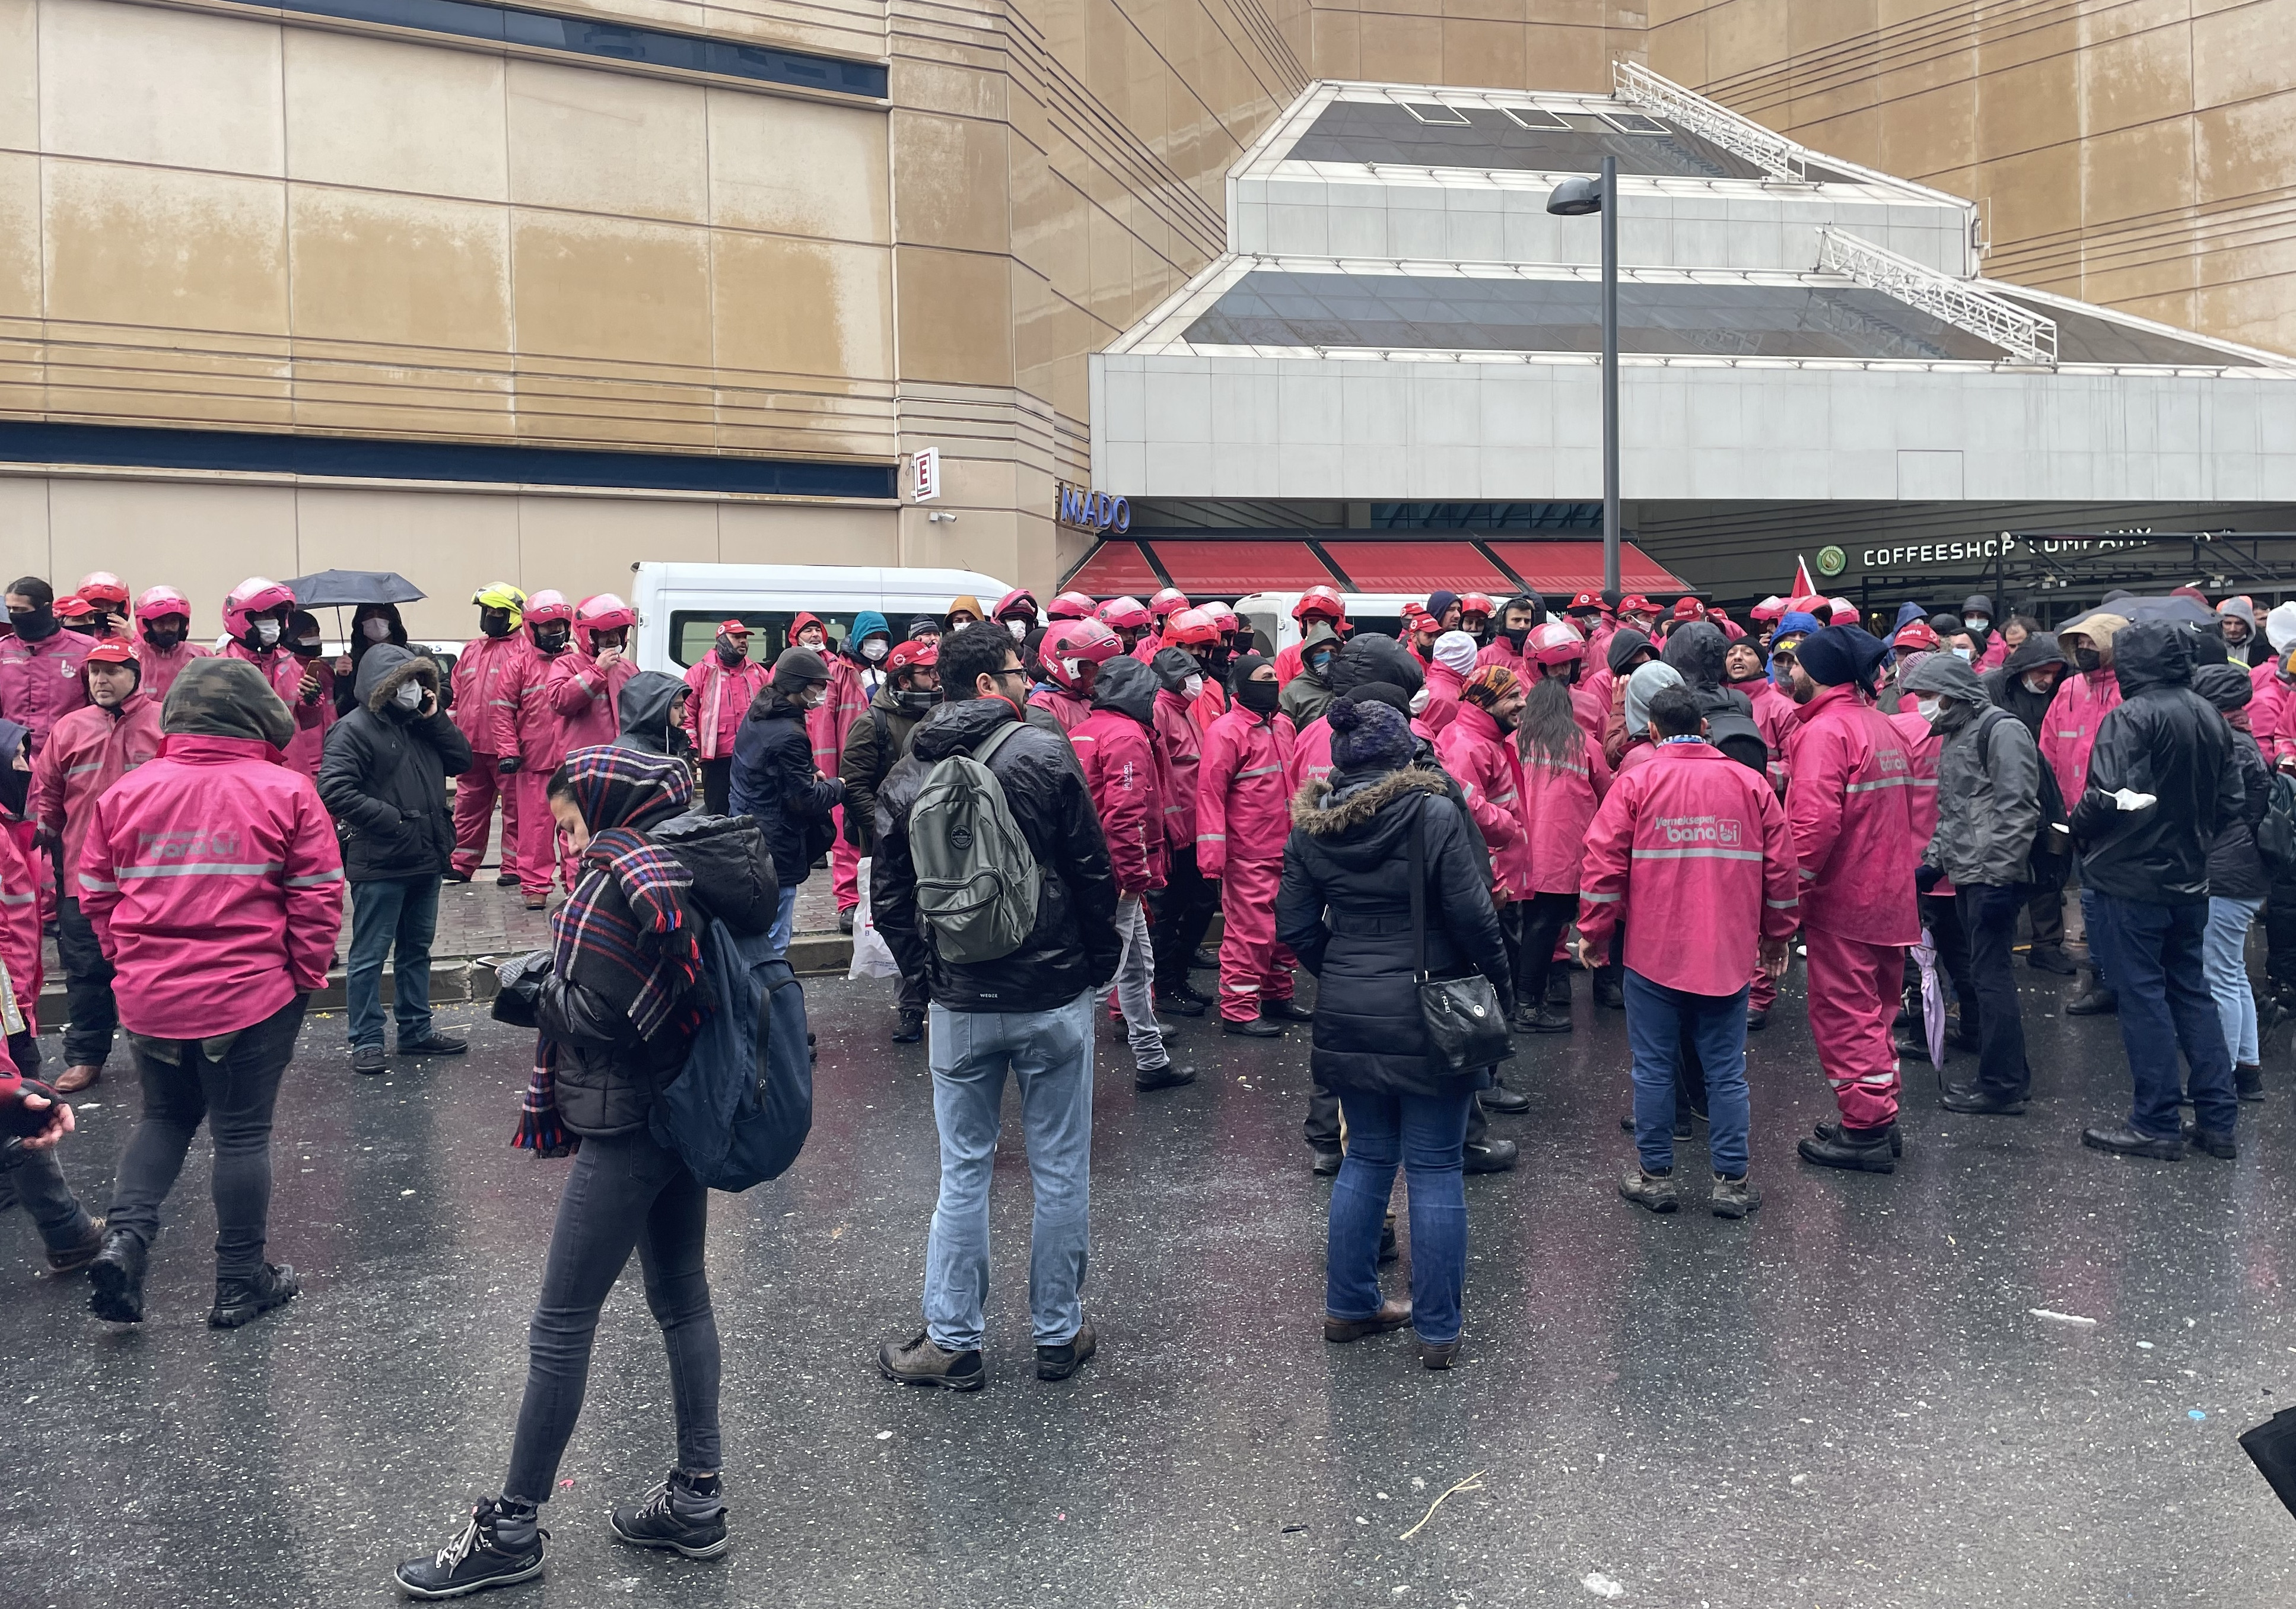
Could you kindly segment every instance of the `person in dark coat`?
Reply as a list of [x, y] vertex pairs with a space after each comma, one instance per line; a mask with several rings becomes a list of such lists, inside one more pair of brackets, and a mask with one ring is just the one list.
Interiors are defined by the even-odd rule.
[[392, 965], [398, 1051], [402, 1055], [460, 1055], [466, 1041], [434, 1030], [429, 999], [430, 946], [435, 933], [439, 885], [452, 856], [455, 835], [444, 779], [467, 771], [473, 757], [468, 740], [439, 706], [439, 675], [435, 662], [392, 643], [379, 643], [360, 659], [357, 680], [358, 705], [327, 734], [316, 779], [319, 794], [336, 823], [353, 905], [352, 936], [347, 967], [347, 1027], [354, 1071], [378, 1074], [386, 1067], [379, 981], [387, 958]]
[[[2044, 719], [2060, 682], [2072, 669], [2054, 634], [2032, 628], [2009, 652], [2005, 663], [1979, 678], [1990, 702], [2016, 717], [2038, 741], [2043, 732]], [[2065, 976], [2075, 976], [2079, 967], [2064, 948], [2063, 889], [2037, 887], [2026, 905], [2032, 939], [2027, 964], [2035, 969]]]
[[791, 936], [798, 889], [808, 878], [814, 861], [828, 850], [836, 833], [832, 813], [846, 799], [843, 783], [818, 772], [805, 718], [823, 702], [830, 674], [824, 659], [809, 648], [786, 648], [775, 661], [772, 680], [756, 697], [736, 735], [729, 787], [730, 810], [756, 819], [774, 863], [779, 887], [779, 911], [772, 930], [776, 949], [785, 953]]
[[[886, 677], [848, 735], [840, 760], [840, 779], [847, 791], [841, 826], [847, 839], [865, 858], [873, 856], [876, 839], [877, 791], [894, 767], [906, 753], [915, 727], [939, 701], [937, 645], [939, 635], [937, 622], [927, 621], [934, 627], [931, 644], [912, 638], [895, 646], [885, 664]], [[924, 974], [902, 973], [897, 994], [897, 1020], [890, 1039], [898, 1044], [921, 1041], [929, 993]]]
[[[1414, 1325], [1426, 1367], [1447, 1368], [1458, 1350], [1466, 1252], [1462, 1154], [1473, 1091], [1488, 1081], [1488, 1070], [1452, 1073], [1434, 1050], [1419, 1008], [1411, 905], [1413, 836], [1422, 837], [1426, 969], [1438, 977], [1479, 968], [1496, 988], [1503, 1014], [1512, 1010], [1512, 981], [1488, 882], [1468, 843], [1480, 834], [1449, 798], [1445, 777], [1414, 766], [1414, 744], [1406, 719], [1382, 702], [1348, 700], [1331, 706], [1334, 774], [1296, 797], [1277, 904], [1277, 934], [1318, 981], [1310, 1063], [1318, 1081], [1340, 1092], [1350, 1143], [1335, 1183], [1329, 1213], [1325, 1338], [1342, 1342]], [[1398, 1163], [1408, 1172], [1413, 1263], [1413, 1300], [1382, 1301], [1375, 1271], [1382, 1227]]]
[[2245, 804], [2236, 817], [2223, 825], [2209, 852], [2209, 924], [2204, 938], [2204, 967], [2234, 1066], [2235, 1093], [2241, 1100], [2260, 1101], [2263, 1097], [2259, 1021], [2246, 961], [2247, 937], [2267, 898], [2271, 880], [2256, 843], [2255, 831], [2269, 807], [2273, 778], [2251, 729], [2248, 710], [2255, 689], [2247, 670], [2236, 663], [2202, 666], [2194, 673], [2193, 689], [2219, 711], [2233, 734], [2234, 754], [2241, 776]]
[[691, 754], [692, 742], [685, 728], [684, 709], [692, 690], [681, 678], [659, 671], [639, 671], [622, 685], [617, 699], [619, 727], [618, 745], [659, 755], [685, 757]]

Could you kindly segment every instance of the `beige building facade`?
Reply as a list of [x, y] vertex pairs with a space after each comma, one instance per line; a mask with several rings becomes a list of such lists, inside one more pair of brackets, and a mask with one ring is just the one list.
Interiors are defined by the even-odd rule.
[[[462, 634], [471, 589], [496, 578], [570, 593], [622, 589], [644, 560], [948, 564], [1048, 586], [1092, 540], [1054, 522], [1058, 482], [1091, 482], [1088, 360], [1226, 250], [1228, 172], [1316, 78], [1603, 90], [1616, 60], [1636, 60], [1804, 143], [1978, 201], [1990, 250], [1984, 273], [2259, 347], [2296, 347], [2296, 1], [2020, 6], [1762, 0], [1628, 9], [1591, 0], [1138, 0], [919, 5], [909, 0], [395, 7], [387, 0], [276, 8], [209, 0], [0, 0], [0, 567], [72, 580], [92, 568], [184, 587], [212, 629], [222, 592], [242, 577], [346, 566], [399, 569], [432, 593], [413, 621], [428, 636]], [[909, 455], [941, 453], [943, 521], [907, 500]]]

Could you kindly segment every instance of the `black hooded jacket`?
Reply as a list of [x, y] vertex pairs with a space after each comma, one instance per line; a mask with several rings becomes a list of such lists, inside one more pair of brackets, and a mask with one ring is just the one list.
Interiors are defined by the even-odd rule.
[[1729, 758], [1767, 776], [1768, 748], [1754, 718], [1750, 696], [1722, 683], [1729, 642], [1719, 628], [1707, 621], [1693, 621], [1669, 634], [1662, 653], [1662, 661], [1677, 670], [1697, 701], [1700, 711], [1708, 722], [1709, 741]]
[[619, 733], [617, 745], [667, 757], [672, 751], [669, 740], [669, 715], [673, 704], [685, 685], [679, 678], [659, 671], [640, 671], [625, 683], [618, 696]]
[[[2033, 632], [2010, 653], [2002, 666], [1979, 678], [1990, 702], [2015, 716], [2038, 740], [2046, 713], [2064, 677], [2071, 672], [2071, 664], [2052, 632]], [[2064, 668], [2048, 694], [2033, 694], [2023, 683], [2024, 673], [2052, 664]]]
[[444, 778], [468, 771], [472, 757], [468, 741], [442, 708], [426, 717], [400, 708], [393, 701], [398, 689], [412, 681], [435, 697], [441, 680], [435, 662], [391, 643], [376, 644], [360, 662], [356, 684], [359, 705], [332, 726], [326, 735], [316, 783], [322, 800], [336, 822], [347, 880], [353, 882], [443, 875], [455, 847], [455, 830]]
[[872, 872], [873, 918], [906, 977], [926, 977], [933, 1003], [958, 1013], [1023, 1013], [1053, 1010], [1113, 980], [1122, 948], [1115, 926], [1118, 891], [1099, 818], [1079, 767], [1066, 740], [1031, 726], [1006, 739], [987, 762], [1042, 871], [1036, 924], [1018, 950], [994, 961], [955, 965], [943, 960], [916, 904], [908, 817], [932, 768], [949, 755], [970, 752], [1016, 713], [1008, 700], [979, 697], [936, 706], [915, 726], [908, 755], [891, 769], [878, 792], [877, 840]]
[[[2104, 717], [2092, 751], [2086, 791], [2071, 811], [2071, 825], [2082, 850], [2083, 885], [2112, 897], [2161, 904], [2198, 904], [2210, 896], [2209, 855], [2222, 831], [2245, 813], [2246, 790], [2233, 745], [2234, 733], [2213, 707], [2192, 690], [2193, 648], [2185, 630], [2169, 621], [2142, 621], [2121, 629], [2113, 639], [2114, 670], [2124, 701]], [[2119, 809], [2110, 794], [2123, 788], [2154, 796], [2156, 802], [2136, 812]]]
[[843, 785], [816, 770], [803, 709], [789, 701], [782, 688], [770, 683], [758, 693], [737, 730], [729, 781], [729, 810], [757, 820], [782, 888], [795, 888], [807, 879], [814, 858], [828, 850], [835, 837], [831, 811], [844, 800]]

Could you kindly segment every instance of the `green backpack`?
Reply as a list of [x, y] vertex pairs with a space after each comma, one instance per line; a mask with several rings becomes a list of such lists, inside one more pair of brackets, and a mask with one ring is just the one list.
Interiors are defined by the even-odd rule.
[[932, 933], [940, 957], [950, 964], [975, 964], [1000, 959], [1021, 947], [1036, 924], [1041, 874], [1035, 855], [1013, 818], [1004, 789], [985, 763], [1023, 724], [1014, 720], [981, 743], [973, 755], [952, 754], [934, 765], [908, 815], [909, 836], [917, 906]]

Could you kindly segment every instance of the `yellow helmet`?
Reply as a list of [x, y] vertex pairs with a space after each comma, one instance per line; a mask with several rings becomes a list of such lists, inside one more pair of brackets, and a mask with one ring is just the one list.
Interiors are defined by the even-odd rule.
[[482, 607], [506, 610], [511, 615], [510, 628], [514, 631], [519, 627], [526, 599], [526, 593], [511, 584], [498, 581], [492, 583], [474, 593], [472, 603]]

